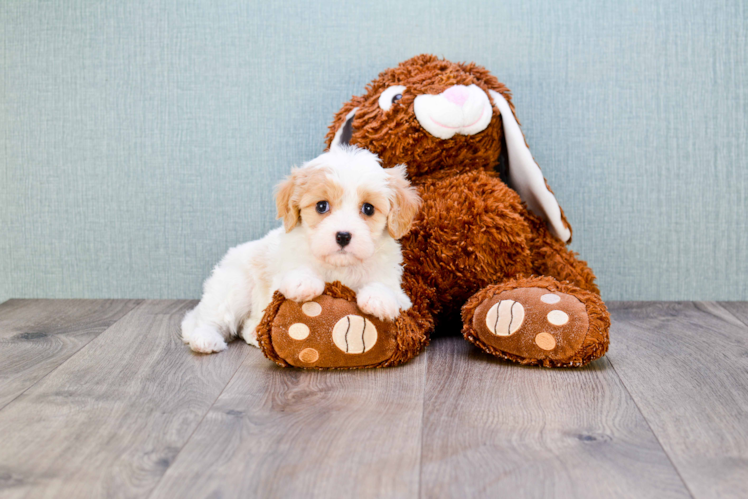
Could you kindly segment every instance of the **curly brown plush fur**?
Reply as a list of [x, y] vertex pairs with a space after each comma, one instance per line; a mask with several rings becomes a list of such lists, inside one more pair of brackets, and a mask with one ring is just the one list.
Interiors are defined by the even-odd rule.
[[[414, 101], [420, 94], [440, 94], [453, 85], [476, 85], [485, 92], [491, 90], [502, 94], [514, 114], [510, 91], [484, 68], [473, 63], [454, 63], [429, 55], [419, 55], [383, 72], [367, 86], [364, 95], [354, 97], [337, 112], [327, 135], [328, 148], [351, 111], [356, 108], [349, 143], [379, 154], [385, 168], [405, 163], [412, 184], [418, 188], [424, 204], [410, 232], [402, 238], [404, 265], [403, 287], [415, 306], [401, 315], [411, 327], [397, 338], [403, 343], [403, 353], [387, 365], [407, 361], [424, 347], [437, 322], [458, 318], [462, 306], [465, 336], [487, 352], [522, 363], [549, 366], [578, 366], [601, 356], [607, 351], [609, 320], [591, 269], [550, 232], [543, 219], [531, 211], [515, 190], [504, 182], [497, 171], [505, 144], [502, 117], [494, 102], [492, 119], [486, 129], [472, 135], [458, 135], [446, 140], [431, 135], [420, 124], [414, 112]], [[472, 336], [467, 319], [480, 302], [508, 287], [519, 286], [514, 280], [532, 275], [544, 277], [543, 287], [569, 292], [585, 304], [589, 319], [589, 328], [583, 344], [571, 358], [561, 360], [535, 359], [499, 352]], [[406, 86], [401, 98], [386, 112], [379, 107], [378, 98], [384, 90], [393, 85]], [[272, 358], [272, 346], [263, 342], [264, 351]], [[571, 229], [561, 209], [562, 224]]]

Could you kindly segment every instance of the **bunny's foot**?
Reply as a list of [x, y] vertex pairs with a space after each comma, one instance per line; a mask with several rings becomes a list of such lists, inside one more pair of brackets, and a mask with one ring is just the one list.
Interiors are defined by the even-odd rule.
[[550, 277], [516, 278], [501, 284], [488, 286], [471, 297], [463, 307], [463, 333], [466, 339], [490, 354], [524, 364], [552, 367], [582, 366], [604, 355], [608, 349], [610, 320], [607, 310], [599, 296], [565, 282], [559, 282]]
[[[384, 321], [363, 312], [357, 306], [355, 292], [337, 282], [327, 285], [324, 293], [311, 301], [299, 303], [286, 299], [280, 292], [276, 293], [257, 330], [260, 347], [267, 357], [282, 366], [323, 369], [336, 369], [383, 367], [400, 364], [416, 356], [425, 345], [425, 337], [414, 334], [415, 323], [404, 312], [393, 321]], [[424, 340], [419, 342], [421, 336]]]

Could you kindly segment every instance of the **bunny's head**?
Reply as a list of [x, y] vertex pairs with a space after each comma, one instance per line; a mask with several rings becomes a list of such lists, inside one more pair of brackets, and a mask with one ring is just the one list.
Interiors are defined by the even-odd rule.
[[383, 72], [367, 86], [365, 94], [354, 97], [338, 111], [327, 135], [328, 146], [351, 144], [370, 150], [381, 157], [384, 168], [404, 163], [412, 180], [441, 171], [494, 170], [499, 164], [505, 144], [507, 161], [505, 176], [510, 186], [515, 189], [533, 212], [545, 220], [553, 234], [564, 241], [569, 240], [571, 235], [555, 197], [549, 189], [539, 168], [533, 159], [514, 114], [509, 90], [484, 68], [473, 63], [455, 63], [429, 55], [419, 55]]

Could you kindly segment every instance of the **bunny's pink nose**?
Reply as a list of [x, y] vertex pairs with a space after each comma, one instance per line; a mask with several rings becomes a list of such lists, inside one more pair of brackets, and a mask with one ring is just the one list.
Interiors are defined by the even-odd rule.
[[467, 87], [462, 85], [456, 85], [449, 88], [441, 94], [446, 98], [446, 99], [455, 104], [461, 107], [466, 102], [469, 96], [469, 92]]

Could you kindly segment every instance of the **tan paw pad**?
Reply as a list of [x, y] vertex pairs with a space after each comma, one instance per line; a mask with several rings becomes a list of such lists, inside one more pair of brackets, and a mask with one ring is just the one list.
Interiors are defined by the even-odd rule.
[[316, 362], [319, 358], [319, 353], [316, 349], [310, 348], [305, 348], [298, 355], [300, 360], [305, 363], [312, 363]]
[[302, 310], [305, 315], [311, 317], [315, 317], [322, 313], [322, 308], [320, 304], [316, 302], [307, 302], [302, 305]]
[[377, 343], [377, 330], [373, 323], [369, 320], [361, 316], [355, 315], [347, 315], [338, 321], [335, 325], [332, 333], [333, 341], [338, 348], [342, 351], [349, 354], [360, 354], [368, 351]]
[[556, 341], [554, 337], [550, 334], [546, 332], [542, 332], [537, 334], [535, 338], [535, 342], [537, 346], [544, 350], [548, 351], [553, 350], [556, 346]]
[[310, 334], [310, 330], [308, 326], [302, 323], [296, 323], [291, 325], [288, 330], [288, 334], [292, 339], [297, 340], [303, 340], [307, 338]]
[[552, 310], [547, 314], [547, 318], [548, 322], [554, 325], [558, 326], [562, 326], [569, 322], [569, 318], [568, 314], [562, 311], [558, 310]]
[[554, 304], [560, 302], [561, 298], [559, 295], [552, 293], [543, 294], [540, 298], [541, 301], [547, 304]]
[[511, 300], [501, 300], [491, 307], [486, 316], [486, 325], [490, 332], [498, 336], [509, 336], [516, 332], [522, 325], [525, 314], [524, 308], [521, 303]]

